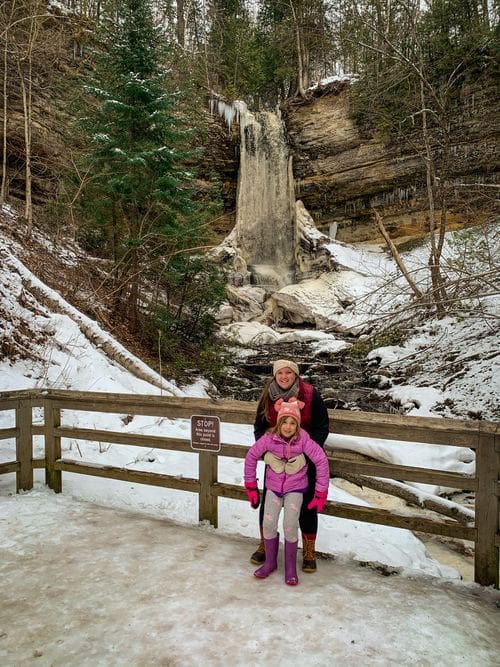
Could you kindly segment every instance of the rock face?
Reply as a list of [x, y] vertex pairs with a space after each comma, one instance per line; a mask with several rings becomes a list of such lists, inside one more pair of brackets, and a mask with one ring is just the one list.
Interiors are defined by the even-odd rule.
[[[60, 165], [64, 161], [68, 148], [67, 142], [60, 128], [68, 125], [68, 117], [63, 110], [55, 108], [53, 101], [49, 102], [40, 95], [32, 108], [31, 141], [32, 160], [31, 164], [32, 178], [32, 196], [34, 204], [41, 204], [53, 198], [57, 192], [57, 180], [60, 170]], [[11, 198], [23, 201], [25, 196], [25, 150], [24, 117], [22, 112], [17, 109], [12, 109], [9, 113], [7, 119], [7, 188], [8, 194]], [[0, 122], [3, 126], [3, 113], [0, 111]]]
[[236, 124], [231, 127], [227, 126], [217, 114], [207, 109], [203, 114], [202, 124], [206, 130], [206, 135], [198, 138], [198, 143], [194, 146], [201, 149], [201, 153], [195, 160], [194, 168], [198, 177], [197, 188], [200, 195], [206, 194], [215, 187], [218, 188], [218, 195], [222, 204], [222, 212], [212, 224], [211, 228], [217, 237], [221, 239], [230, 233], [235, 223], [236, 196], [239, 158], [239, 129]]
[[[376, 207], [382, 215], [391, 236], [418, 236], [428, 231], [428, 203], [426, 198], [424, 162], [416, 150], [411, 151], [398, 144], [388, 144], [377, 137], [363, 138], [350, 116], [350, 84], [345, 82], [337, 82], [323, 89], [318, 89], [305, 103], [288, 105], [284, 112], [292, 151], [296, 196], [303, 201], [318, 227], [325, 233], [347, 242], [369, 240], [379, 236], [372, 220], [371, 208]], [[471, 184], [466, 194], [469, 201], [475, 197], [480, 184], [497, 182], [498, 163], [495, 148], [498, 144], [498, 129], [493, 121], [496, 117], [493, 91], [482, 91], [481, 95], [470, 90], [463, 90], [460, 99], [460, 113], [453, 120], [453, 136], [451, 172], [457, 199], [449, 202], [449, 228], [487, 216], [486, 206], [478, 201], [471, 211], [459, 200], [464, 183]]]

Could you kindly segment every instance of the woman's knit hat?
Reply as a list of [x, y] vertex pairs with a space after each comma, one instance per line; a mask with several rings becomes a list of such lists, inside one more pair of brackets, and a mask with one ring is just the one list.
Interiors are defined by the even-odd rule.
[[290, 360], [283, 359], [279, 359], [273, 363], [273, 378], [276, 374], [280, 369], [286, 368], [290, 368], [298, 377], [300, 374], [298, 365], [294, 362]]
[[277, 413], [277, 423], [284, 417], [290, 417], [294, 418], [297, 422], [298, 426], [300, 426], [301, 420], [301, 409], [304, 407], [305, 403], [299, 400], [294, 397], [291, 397], [288, 402], [283, 400], [284, 399], [279, 399], [274, 403], [274, 407]]

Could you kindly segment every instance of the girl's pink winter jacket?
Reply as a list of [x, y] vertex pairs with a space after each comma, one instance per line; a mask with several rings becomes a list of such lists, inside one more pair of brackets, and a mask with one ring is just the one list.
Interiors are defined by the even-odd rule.
[[[277, 434], [267, 433], [257, 440], [247, 453], [245, 459], [244, 474], [245, 482], [256, 482], [256, 471], [257, 463], [266, 452], [271, 452], [285, 462], [301, 454], [306, 455], [316, 467], [316, 485], [315, 492], [327, 492], [329, 483], [329, 465], [325, 453], [317, 443], [313, 441], [305, 430], [299, 429], [299, 433], [288, 442]], [[280, 496], [292, 491], [303, 492], [308, 490], [307, 469], [307, 464], [301, 470], [292, 474], [285, 472], [277, 473], [268, 465], [266, 471], [266, 487]]]

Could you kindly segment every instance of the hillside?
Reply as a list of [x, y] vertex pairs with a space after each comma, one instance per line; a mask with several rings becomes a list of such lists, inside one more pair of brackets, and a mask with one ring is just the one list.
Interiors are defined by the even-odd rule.
[[[355, 344], [356, 354], [363, 354], [372, 388], [389, 397], [405, 414], [495, 420], [500, 416], [500, 361], [499, 357], [500, 299], [493, 288], [494, 278], [485, 294], [464, 301], [454, 314], [440, 320], [421, 320], [417, 312], [412, 314], [402, 280], [390, 278], [394, 265], [380, 249], [371, 252], [338, 243], [333, 250], [344, 265], [344, 271], [331, 274], [345, 283], [343, 289], [353, 302], [345, 317], [372, 317], [374, 312], [391, 312], [397, 302], [404, 317], [405, 334], [396, 345], [386, 345], [383, 337], [368, 344], [366, 334]], [[22, 387], [16, 379], [10, 389], [47, 385], [82, 389], [95, 389], [95, 374], [79, 374], [80, 382], [67, 384], [65, 380], [67, 362], [55, 360], [60, 351], [72, 357], [74, 353], [71, 337], [80, 335], [101, 348], [144, 380], [172, 391], [179, 391], [169, 378], [161, 380], [158, 372], [161, 360], [151, 358], [141, 349], [140, 338], [132, 338], [126, 329], [108, 326], [106, 304], [99, 301], [98, 283], [102, 275], [102, 261], [89, 258], [72, 239], [61, 237], [55, 239], [38, 229], [29, 243], [23, 242], [22, 223], [13, 209], [4, 207], [0, 221], [1, 265], [0, 273], [1, 363], [4, 372], [20, 361], [27, 367]], [[310, 358], [339, 354], [346, 344], [339, 345], [334, 332], [269, 331], [276, 344], [265, 344], [265, 355], [280, 355], [280, 343], [312, 339], [308, 346]], [[245, 350], [256, 352], [252, 339], [266, 331], [264, 324], [232, 324], [232, 338], [236, 341], [235, 326], [239, 329], [240, 346], [230, 365], [238, 369], [238, 356], [244, 364]], [[483, 231], [475, 246], [487, 243], [493, 259], [498, 253], [498, 233], [494, 227], [487, 236]], [[69, 334], [65, 342], [58, 334], [62, 331], [61, 312], [75, 322], [77, 333]], [[421, 247], [410, 251], [406, 257], [413, 267], [421, 267], [425, 260], [426, 249]], [[364, 276], [364, 291], [359, 292], [361, 263]], [[68, 306], [61, 307], [60, 297], [68, 302]], [[379, 290], [385, 285], [383, 299]], [[374, 273], [370, 279], [370, 264]]]

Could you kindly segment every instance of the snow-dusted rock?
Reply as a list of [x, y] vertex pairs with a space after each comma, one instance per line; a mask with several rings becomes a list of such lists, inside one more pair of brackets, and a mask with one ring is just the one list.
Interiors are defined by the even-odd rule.
[[219, 325], [223, 325], [228, 324], [234, 320], [234, 310], [232, 306], [226, 303], [222, 304], [215, 316], [215, 320]]
[[299, 240], [295, 252], [296, 272], [299, 279], [312, 278], [316, 277], [326, 271], [330, 271], [335, 270], [336, 264], [332, 255], [327, 248], [330, 239], [319, 231], [316, 227], [312, 218], [306, 209], [302, 201], [297, 200], [295, 204], [295, 213], [297, 236]]
[[248, 285], [244, 285], [240, 287], [235, 287], [229, 284], [226, 288], [227, 298], [233, 309], [233, 321], [248, 321], [262, 316], [264, 306], [265, 290], [261, 288]]
[[236, 322], [220, 328], [219, 334], [223, 337], [227, 338], [243, 345], [260, 344], [270, 344], [278, 342], [280, 334], [268, 326], [255, 322]]
[[363, 315], [352, 313], [350, 307], [359, 294], [363, 294], [363, 276], [351, 271], [344, 271], [322, 274], [319, 278], [306, 280], [298, 284], [290, 285], [274, 293], [268, 303], [269, 312], [275, 322], [290, 322], [294, 324], [309, 323], [320, 329], [333, 329], [340, 332], [359, 330], [364, 319]]

